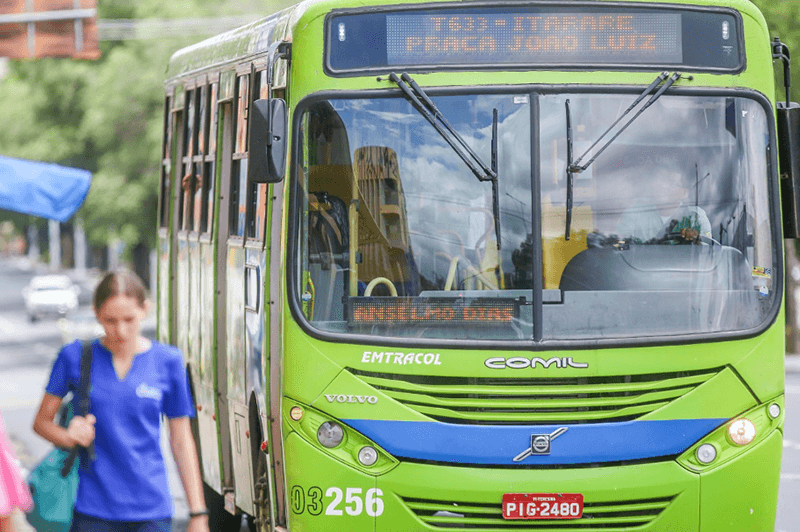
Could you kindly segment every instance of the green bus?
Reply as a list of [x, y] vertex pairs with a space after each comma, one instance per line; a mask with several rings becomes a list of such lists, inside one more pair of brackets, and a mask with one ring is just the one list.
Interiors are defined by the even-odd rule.
[[214, 530], [238, 530], [242, 516], [258, 531], [434, 532], [447, 530], [768, 531], [774, 528], [781, 458], [784, 402], [783, 239], [798, 237], [800, 106], [789, 102], [789, 49], [771, 35], [758, 9], [748, 0], [499, 1], [311, 0], [176, 52], [167, 66], [158, 234], [158, 337], [185, 352], [197, 410], [194, 427]]

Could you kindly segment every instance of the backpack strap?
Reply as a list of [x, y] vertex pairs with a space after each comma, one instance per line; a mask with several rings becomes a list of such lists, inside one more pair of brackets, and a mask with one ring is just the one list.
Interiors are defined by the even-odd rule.
[[[77, 408], [75, 414], [84, 417], [88, 415], [90, 406], [91, 370], [92, 366], [92, 346], [90, 341], [82, 341], [82, 348], [79, 387], [77, 396], [78, 400]], [[72, 469], [75, 460], [82, 449], [87, 451], [89, 459], [87, 466], [96, 458], [94, 445], [93, 441], [89, 446], [85, 448], [78, 446], [72, 448], [64, 463], [61, 473], [62, 477], [66, 477]]]

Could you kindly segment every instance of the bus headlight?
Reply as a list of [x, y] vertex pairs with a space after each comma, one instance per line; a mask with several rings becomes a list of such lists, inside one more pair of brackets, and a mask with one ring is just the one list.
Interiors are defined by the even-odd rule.
[[716, 449], [713, 445], [706, 443], [697, 448], [696, 454], [697, 460], [704, 464], [708, 464], [712, 462], [716, 459], [717, 455]]
[[779, 417], [781, 413], [781, 406], [776, 403], [774, 403], [769, 406], [768, 411], [769, 414], [771, 418], [775, 419]]
[[372, 446], [366, 446], [361, 448], [358, 454], [358, 458], [361, 463], [365, 466], [372, 466], [377, 461], [378, 457], [378, 453]]
[[320, 444], [328, 448], [333, 448], [338, 446], [343, 441], [344, 433], [341, 426], [334, 422], [325, 421], [319, 428], [317, 432], [317, 437]]
[[[284, 397], [283, 410], [284, 430], [292, 432], [321, 452], [367, 475], [376, 476], [384, 474], [397, 466], [399, 462], [377, 444], [347, 424], [309, 405], [299, 403]], [[302, 416], [295, 415], [301, 410]]]
[[743, 446], [752, 442], [756, 435], [757, 430], [754, 424], [748, 419], [742, 418], [736, 420], [728, 426], [728, 434], [732, 442], [738, 445]]
[[759, 405], [720, 425], [688, 449], [677, 459], [678, 463], [688, 470], [697, 473], [702, 473], [721, 466], [733, 460], [750, 449], [762, 442], [782, 426], [784, 419], [783, 407], [784, 403], [784, 397], [780, 396], [764, 404]]

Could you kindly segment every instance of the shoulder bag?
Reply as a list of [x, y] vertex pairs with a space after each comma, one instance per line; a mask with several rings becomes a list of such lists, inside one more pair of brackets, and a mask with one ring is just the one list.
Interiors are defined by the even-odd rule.
[[[78, 485], [78, 466], [76, 460], [82, 448], [76, 447], [70, 450], [55, 448], [48, 455], [29, 475], [28, 481], [34, 505], [31, 512], [27, 514], [27, 519], [37, 532], [68, 532], [71, 524]], [[87, 416], [89, 410], [92, 352], [91, 342], [85, 340], [82, 344], [80, 379], [77, 400], [77, 415]], [[66, 428], [73, 415], [72, 401], [61, 406], [59, 424]], [[92, 443], [86, 450], [89, 458], [87, 467], [94, 458], [94, 447]]]

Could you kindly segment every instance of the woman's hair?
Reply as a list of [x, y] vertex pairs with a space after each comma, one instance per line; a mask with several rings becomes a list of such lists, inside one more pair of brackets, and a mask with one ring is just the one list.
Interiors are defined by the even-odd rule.
[[122, 295], [134, 298], [140, 307], [144, 307], [147, 296], [146, 290], [142, 281], [136, 274], [126, 270], [121, 270], [107, 273], [98, 284], [94, 291], [93, 302], [95, 309], [99, 310], [106, 301], [113, 296]]

